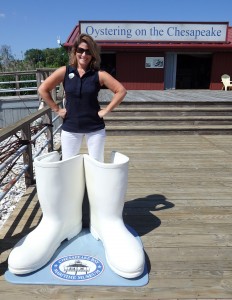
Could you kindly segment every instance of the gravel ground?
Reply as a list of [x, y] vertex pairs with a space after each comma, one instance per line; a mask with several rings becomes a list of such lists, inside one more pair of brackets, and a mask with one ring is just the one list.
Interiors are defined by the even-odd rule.
[[[16, 205], [20, 200], [26, 190], [24, 178], [24, 174], [20, 178], [0, 202], [0, 229], [4, 224], [16, 206]], [[21, 171], [23, 166], [23, 161], [21, 156], [12, 170], [0, 184], [0, 193], [2, 192], [5, 185], [6, 184], [16, 176]], [[33, 154], [40, 150], [44, 144], [46, 140], [46, 137], [44, 133], [36, 140], [35, 148], [34, 146], [33, 149]], [[54, 139], [54, 144], [56, 144], [60, 142], [60, 135], [61, 134], [57, 133]], [[39, 155], [44, 154], [42, 153], [47, 153], [47, 148], [45, 148]], [[0, 145], [1, 146], [5, 145], [3, 141]], [[12, 141], [17, 138], [14, 137], [10, 140]], [[6, 141], [9, 143], [9, 140]]]

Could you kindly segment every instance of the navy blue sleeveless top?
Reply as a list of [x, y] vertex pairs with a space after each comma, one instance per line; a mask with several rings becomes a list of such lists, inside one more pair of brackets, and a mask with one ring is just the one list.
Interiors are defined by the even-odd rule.
[[78, 71], [74, 67], [68, 66], [66, 70], [65, 77], [63, 83], [65, 92], [66, 100], [66, 106], [67, 112], [66, 116], [63, 121], [62, 128], [65, 131], [79, 133], [87, 133], [99, 130], [105, 128], [105, 124], [103, 119], [99, 117], [98, 112], [100, 110], [100, 106], [98, 100], [98, 94], [101, 87], [99, 82], [99, 78], [98, 71], [93, 70], [89, 70], [80, 78]]

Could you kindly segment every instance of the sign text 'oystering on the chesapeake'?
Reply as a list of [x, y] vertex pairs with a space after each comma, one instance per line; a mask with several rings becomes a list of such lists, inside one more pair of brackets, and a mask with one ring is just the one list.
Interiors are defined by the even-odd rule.
[[154, 23], [140, 22], [136, 23], [130, 22], [100, 22], [80, 21], [80, 29], [81, 33], [86, 33], [92, 36], [96, 40], [101, 41], [105, 40], [114, 41], [155, 41], [186, 42], [225, 42], [226, 38], [228, 23]]

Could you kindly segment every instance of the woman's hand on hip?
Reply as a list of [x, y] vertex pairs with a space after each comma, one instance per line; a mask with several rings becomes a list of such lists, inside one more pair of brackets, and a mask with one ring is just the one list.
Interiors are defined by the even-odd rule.
[[100, 118], [102, 118], [106, 116], [109, 112], [107, 109], [100, 109], [102, 110], [98, 111], [98, 114]]
[[60, 117], [64, 119], [67, 113], [67, 110], [64, 108], [59, 108], [59, 111], [58, 109], [57, 113]]

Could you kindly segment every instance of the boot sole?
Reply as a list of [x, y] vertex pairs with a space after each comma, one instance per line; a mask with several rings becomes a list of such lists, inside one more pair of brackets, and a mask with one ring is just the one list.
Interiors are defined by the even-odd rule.
[[[118, 269], [113, 266], [112, 265], [109, 260], [107, 254], [106, 250], [105, 249], [105, 254], [106, 260], [108, 265], [111, 269], [113, 271], [120, 276], [126, 278], [131, 279], [139, 277], [144, 271], [145, 264], [140, 270], [136, 270], [138, 271], [132, 273], [124, 272]], [[98, 234], [94, 228], [92, 226], [90, 230], [90, 231], [93, 237], [97, 240], [101, 240]]]
[[22, 269], [12, 268], [9, 264], [8, 267], [9, 271], [14, 274], [19, 275], [28, 274], [37, 271], [47, 264], [50, 260], [63, 241], [72, 239], [72, 238], [76, 236], [81, 232], [82, 228], [82, 225], [80, 229], [78, 227], [78, 231], [75, 227], [75, 230], [71, 232], [68, 236], [62, 239], [54, 248], [49, 254], [46, 259], [45, 259], [39, 264], [30, 268]]

